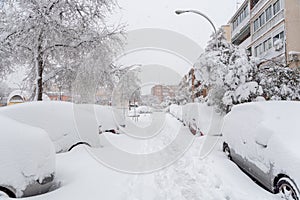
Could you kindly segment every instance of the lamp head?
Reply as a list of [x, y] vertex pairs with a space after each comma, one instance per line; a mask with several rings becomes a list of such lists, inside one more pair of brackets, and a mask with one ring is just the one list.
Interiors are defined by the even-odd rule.
[[186, 11], [181, 10], [177, 10], [174, 12], [178, 15], [179, 15], [186, 12]]

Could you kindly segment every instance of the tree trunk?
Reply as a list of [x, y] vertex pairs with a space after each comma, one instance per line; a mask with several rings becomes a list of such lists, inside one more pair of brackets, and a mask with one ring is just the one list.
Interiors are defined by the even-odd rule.
[[35, 57], [36, 61], [35, 63], [36, 67], [36, 89], [35, 100], [40, 101], [42, 101], [43, 95], [43, 80], [42, 78], [44, 67], [42, 48], [42, 36], [43, 32], [41, 31], [38, 38], [38, 44], [36, 53]]
[[36, 98], [37, 96], [36, 100], [38, 101], [42, 101], [43, 99], [42, 100], [43, 90], [43, 81], [42, 77], [43, 73], [43, 61], [41, 57], [40, 59], [40, 55], [37, 59], [37, 65], [38, 63], [37, 70], [37, 83]]

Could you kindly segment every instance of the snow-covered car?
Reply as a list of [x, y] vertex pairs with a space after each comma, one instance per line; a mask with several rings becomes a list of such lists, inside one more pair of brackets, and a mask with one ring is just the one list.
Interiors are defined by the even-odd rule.
[[83, 144], [93, 147], [100, 147], [99, 134], [101, 132], [116, 130], [117, 131], [118, 126], [115, 122], [115, 117], [111, 108], [107, 106], [90, 105], [82, 104], [83, 105], [65, 102], [49, 101], [47, 102], [29, 102], [12, 106], [6, 107], [0, 109], [0, 114], [7, 116], [19, 122], [43, 129], [47, 132], [55, 147], [57, 153], [66, 152], [78, 145]]
[[54, 185], [53, 178], [54, 180], [55, 164], [55, 149], [47, 133], [42, 129], [23, 124], [9, 118], [0, 115], [0, 124], [1, 128], [0, 137], [0, 198], [4, 196], [15, 197], [25, 197], [44, 193], [49, 191]]
[[141, 114], [147, 114], [152, 113], [152, 109], [150, 107], [146, 106], [140, 106], [136, 108], [136, 111]]
[[299, 143], [300, 139], [300, 125], [299, 120], [300, 106], [300, 102], [273, 101], [271, 102], [259, 102], [247, 103], [233, 107], [232, 111], [225, 116], [222, 132], [224, 139], [223, 150], [228, 156], [232, 160], [248, 174], [259, 182], [270, 191], [276, 193], [280, 193], [284, 199], [293, 200], [299, 200], [300, 174], [300, 147]]
[[207, 135], [210, 127], [210, 124], [212, 119], [213, 111], [214, 113], [213, 108], [203, 103], [188, 103], [190, 104], [182, 105], [176, 105], [174, 104], [170, 106], [170, 108], [169, 112], [186, 126], [188, 126], [192, 134], [197, 135], [204, 136], [202, 135]]

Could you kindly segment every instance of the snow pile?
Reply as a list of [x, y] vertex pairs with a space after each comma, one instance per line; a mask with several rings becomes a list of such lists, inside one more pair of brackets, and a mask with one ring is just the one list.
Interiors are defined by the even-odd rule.
[[1, 159], [0, 166], [0, 185], [12, 186], [16, 191], [17, 198], [18, 197], [22, 196], [23, 192], [27, 185], [37, 180], [42, 180], [55, 172], [55, 151], [52, 143], [47, 134], [44, 130], [21, 123], [0, 115], [1, 136], [0, 145], [0, 155]]
[[88, 142], [92, 147], [100, 147], [98, 135], [100, 125], [102, 130], [116, 129], [116, 127], [112, 109], [106, 107], [91, 105], [80, 105], [64, 102], [57, 102], [51, 101], [49, 102], [32, 102], [1, 108], [0, 113], [15, 120], [35, 127], [38, 127], [46, 131], [49, 135], [55, 146], [56, 152], [62, 152], [66, 151], [74, 144], [80, 141]]
[[[299, 172], [300, 164], [300, 158], [299, 153], [300, 149], [299, 144], [300, 137], [299, 132], [299, 124], [300, 102], [268, 101], [270, 102], [259, 102], [249, 103], [233, 107], [232, 111], [225, 117], [223, 132], [225, 140], [236, 153], [253, 163], [263, 171], [267, 173], [271, 172], [275, 176], [279, 174], [284, 174], [292, 178], [299, 187], [300, 183], [300, 176]], [[247, 143], [247, 147], [243, 145]]]

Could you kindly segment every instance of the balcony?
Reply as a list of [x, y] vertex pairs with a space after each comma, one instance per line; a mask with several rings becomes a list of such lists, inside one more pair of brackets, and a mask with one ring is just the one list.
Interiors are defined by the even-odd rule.
[[240, 33], [242, 29], [244, 29], [245, 26], [249, 24], [250, 19], [250, 15], [248, 15], [237, 27], [237, 28], [232, 31], [232, 37], [236, 37], [236, 35]]
[[[284, 18], [284, 11], [283, 9], [279, 12], [272, 18], [261, 27], [255, 32], [252, 35], [252, 41], [254, 41], [258, 38], [263, 35], [267, 32], [272, 28], [281, 22]], [[252, 25], [252, 29], [253, 31], [253, 27]]]
[[262, 8], [263, 8], [265, 4], [266, 4], [271, 0], [259, 0], [254, 6], [251, 10], [251, 12], [252, 14], [250, 15], [255, 16], [261, 9]]
[[243, 27], [239, 29], [239, 32], [236, 32], [234, 36], [233, 34], [232, 40], [232, 43], [236, 45], [240, 45], [242, 43], [248, 38], [250, 38], [250, 24], [248, 20], [248, 24], [247, 22]]

